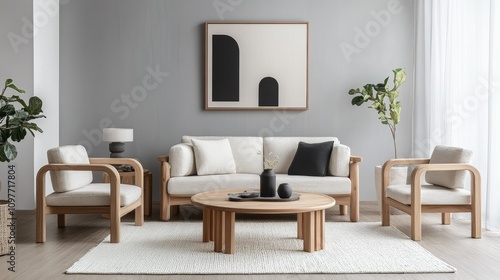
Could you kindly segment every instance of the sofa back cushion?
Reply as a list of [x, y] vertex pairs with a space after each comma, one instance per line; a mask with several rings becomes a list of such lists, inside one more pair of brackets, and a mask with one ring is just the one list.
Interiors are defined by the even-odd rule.
[[[91, 183], [93, 179], [92, 171], [50, 171], [50, 174], [53, 188], [55, 192], [65, 192], [75, 190], [83, 187]], [[89, 160], [88, 155], [84, 147], [80, 145], [68, 145], [49, 149], [47, 152], [47, 156], [49, 164], [89, 164]]]
[[329, 166], [328, 175], [343, 177], [349, 177], [350, 147], [342, 145], [336, 137], [268, 137], [264, 138], [258, 137], [235, 137], [213, 136], [183, 136], [180, 144], [172, 146], [169, 153], [171, 168], [171, 176], [175, 177], [192, 175], [196, 175], [196, 170], [194, 154], [191, 139], [197, 139], [214, 140], [227, 138], [230, 142], [236, 166], [236, 172], [241, 173], [260, 174], [263, 170], [263, 157], [257, 153], [258, 150], [262, 151], [267, 157], [270, 151], [279, 156], [279, 161], [273, 170], [276, 173], [286, 174], [296, 152], [299, 142], [303, 141], [307, 143], [317, 143], [329, 141], [334, 141], [334, 145], [330, 159]]
[[338, 138], [334, 137], [266, 137], [264, 140], [264, 154], [267, 155], [272, 151], [273, 155], [279, 156], [279, 163], [274, 167], [273, 171], [278, 174], [287, 174], [296, 152], [300, 141], [307, 143], [318, 143], [330, 141], [334, 141], [334, 146], [331, 157], [330, 156], [329, 169], [327, 175], [340, 176], [345, 177], [349, 175], [349, 163], [350, 151], [348, 147], [340, 144]]
[[258, 151], [262, 151], [263, 147], [263, 137], [248, 137], [204, 136], [183, 136], [181, 143], [188, 144], [192, 143], [192, 139], [205, 140], [215, 140], [228, 139], [232, 150], [233, 156], [236, 166], [236, 173], [241, 173], [260, 174], [263, 170], [263, 156], [258, 154]]

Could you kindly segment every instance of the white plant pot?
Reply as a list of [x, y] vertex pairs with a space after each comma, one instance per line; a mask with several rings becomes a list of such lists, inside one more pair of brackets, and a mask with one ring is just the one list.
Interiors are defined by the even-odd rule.
[[[391, 168], [391, 173], [389, 185], [403, 185], [407, 184], [407, 178], [408, 166], [395, 166]], [[382, 188], [382, 166], [375, 166], [375, 183], [377, 199], [379, 212], [381, 212], [382, 202], [381, 192]], [[401, 211], [390, 206], [390, 215], [397, 215], [405, 213]]]

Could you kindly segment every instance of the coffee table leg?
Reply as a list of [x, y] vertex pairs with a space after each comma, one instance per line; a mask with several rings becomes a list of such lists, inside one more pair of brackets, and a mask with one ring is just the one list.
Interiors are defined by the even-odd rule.
[[206, 207], [204, 208], [203, 209], [203, 242], [208, 242], [212, 240], [213, 240], [212, 231], [213, 227], [212, 220], [212, 212], [213, 212], [210, 208]]
[[210, 236], [209, 240], [212, 241], [216, 240], [215, 239], [215, 212], [212, 208], [210, 211]]
[[224, 221], [224, 212], [222, 211], [216, 210], [214, 211], [215, 217], [215, 222], [214, 251], [217, 252], [222, 252], [224, 247], [224, 226], [225, 222]]
[[314, 216], [314, 212], [305, 212], [307, 213], [303, 213], [303, 237], [304, 251], [309, 252], [315, 251], [314, 250], [314, 239], [315, 235], [314, 230], [315, 229], [314, 224], [315, 221]]
[[302, 226], [304, 245], [304, 251], [310, 252], [317, 251], [324, 249], [325, 245], [325, 211], [323, 210], [316, 211], [303, 214], [303, 226]]
[[303, 239], [303, 214], [301, 213], [297, 213], [297, 239]]
[[315, 251], [322, 250], [324, 247], [324, 230], [325, 212], [324, 210], [320, 210], [315, 212]]
[[228, 254], [234, 254], [235, 252], [235, 212], [225, 212], [225, 253]]

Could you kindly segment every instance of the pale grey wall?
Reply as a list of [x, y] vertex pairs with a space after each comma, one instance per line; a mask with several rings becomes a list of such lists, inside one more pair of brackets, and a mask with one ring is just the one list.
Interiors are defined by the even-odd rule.
[[[0, 13], [0, 84], [3, 90], [4, 83], [7, 78], [13, 78], [14, 84], [26, 91], [26, 93], [21, 95], [24, 100], [28, 100], [33, 94], [33, 31], [32, 27], [33, 9], [33, 0], [7, 0], [2, 2]], [[20, 143], [14, 143], [18, 151], [18, 156], [13, 162], [16, 167], [16, 187], [12, 189], [15, 191], [15, 202], [17, 209], [34, 209], [34, 191], [33, 142], [33, 138], [29, 135]], [[8, 186], [8, 163], [0, 163], [0, 180], [3, 186], [0, 195], [0, 199], [6, 199]], [[15, 94], [19, 95], [17, 92], [8, 90], [8, 95]]]
[[[376, 200], [373, 183], [374, 166], [392, 157], [392, 144], [389, 129], [379, 123], [374, 109], [351, 107], [348, 89], [368, 83], [382, 81], [395, 67], [406, 67], [409, 81], [401, 88], [401, 100], [403, 108], [402, 121], [399, 127], [399, 156], [410, 156], [411, 123], [412, 63], [414, 46], [413, 27], [413, 1], [368, 0], [352, 1], [336, 0], [254, 0], [238, 1], [216, 0], [135, 1], [129, 0], [74, 0], [61, 6], [60, 41], [60, 96], [61, 144], [81, 143], [86, 145], [92, 156], [107, 156], [107, 144], [101, 141], [101, 126], [109, 126], [134, 128], [134, 142], [127, 144], [128, 155], [139, 157], [144, 166], [154, 172], [154, 199], [158, 201], [159, 164], [155, 157], [166, 153], [171, 146], [179, 142], [182, 135], [237, 135], [316, 136], [333, 135], [351, 147], [353, 154], [362, 156], [360, 196], [362, 200]], [[203, 24], [207, 21], [308, 21], [310, 25], [309, 44], [309, 110], [300, 112], [240, 111], [203, 111], [204, 81], [204, 35]], [[147, 67], [158, 68], [163, 72], [168, 73], [168, 77], [160, 77], [157, 87], [139, 96], [144, 77], [148, 76]], [[377, 21], [375, 15], [392, 5], [399, 7], [389, 18]], [[358, 48], [349, 58], [340, 50], [343, 43]], [[365, 35], [368, 30], [372, 37]]]

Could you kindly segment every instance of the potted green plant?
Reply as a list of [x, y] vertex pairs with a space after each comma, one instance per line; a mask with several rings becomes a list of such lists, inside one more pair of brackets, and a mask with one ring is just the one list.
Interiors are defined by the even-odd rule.
[[388, 82], [389, 78], [388, 76], [382, 83], [374, 84], [367, 84], [362, 87], [362, 89], [349, 89], [349, 95], [356, 95], [351, 102], [352, 105], [360, 106], [366, 102], [373, 102], [369, 107], [375, 109], [377, 112], [381, 123], [387, 125], [390, 129], [393, 141], [394, 151], [394, 158], [397, 158], [396, 127], [400, 120], [401, 106], [400, 102], [396, 99], [399, 97], [399, 87], [406, 81], [406, 73], [404, 68], [399, 68], [392, 70], [394, 75], [393, 83], [393, 87], [389, 88]]
[[[379, 119], [381, 123], [388, 126], [390, 130], [393, 142], [394, 152], [394, 158], [398, 158], [396, 135], [396, 127], [400, 120], [401, 108], [400, 102], [398, 101], [399, 93], [398, 89], [406, 80], [406, 73], [404, 68], [398, 68], [393, 70], [393, 84], [392, 89], [388, 84], [389, 76], [381, 83], [364, 85], [361, 89], [358, 88], [349, 90], [349, 95], [355, 95], [351, 102], [352, 105], [360, 106], [366, 102], [371, 102], [370, 108], [376, 110]], [[406, 184], [407, 176], [407, 166], [396, 166], [391, 169], [391, 173], [390, 184]], [[375, 166], [375, 180], [377, 199], [381, 208], [382, 166]], [[391, 208], [391, 214], [399, 214], [400, 212]]]
[[[19, 142], [24, 139], [28, 131], [34, 137], [36, 132], [43, 132], [32, 120], [45, 117], [42, 113], [42, 107], [43, 103], [41, 99], [35, 96], [31, 97], [27, 103], [21, 98], [18, 95], [6, 96], [7, 89], [11, 89], [21, 94], [26, 92], [12, 83], [13, 79], [7, 79], [0, 96], [0, 162], [9, 162], [13, 160], [17, 157], [17, 148], [10, 142]], [[16, 109], [16, 105], [20, 105]]]
[[[7, 79], [0, 95], [0, 162], [9, 162], [13, 160], [17, 157], [17, 148], [10, 142], [19, 142], [24, 139], [28, 131], [34, 136], [34, 132], [43, 132], [32, 120], [45, 117], [42, 113], [42, 101], [36, 96], [30, 98], [27, 103], [17, 95], [6, 96], [6, 92], [9, 88], [21, 94], [26, 92], [13, 84], [13, 79]], [[7, 225], [7, 221], [11, 213], [7, 210], [7, 200], [0, 200], [0, 228], [1, 232]], [[2, 235], [0, 239], [0, 255], [7, 254], [7, 235]], [[0, 182], [0, 190], [1, 188], [1, 180]]]

